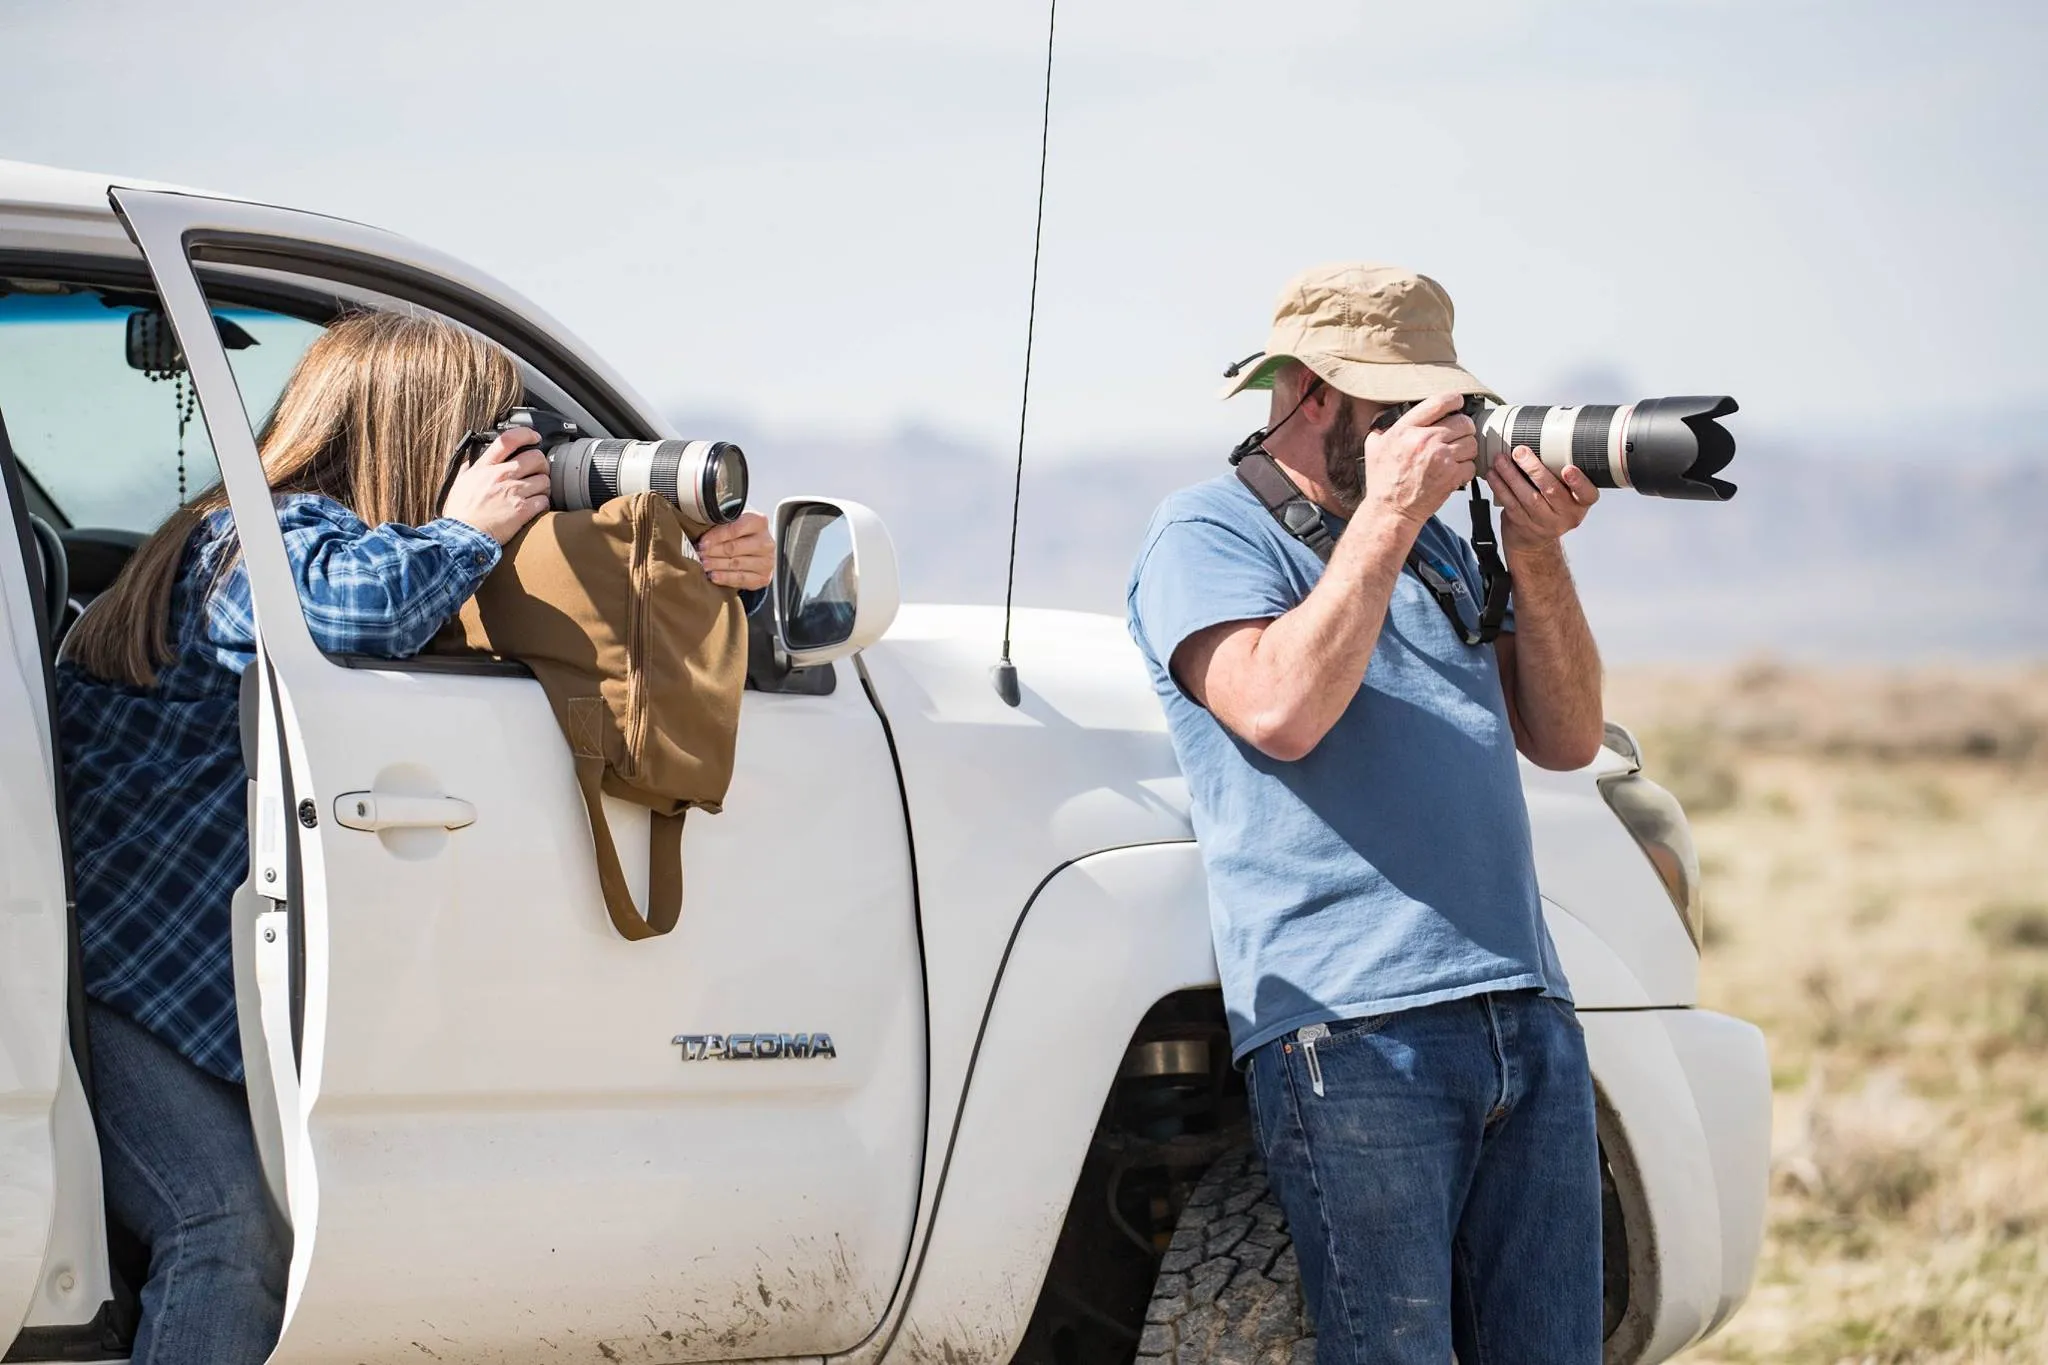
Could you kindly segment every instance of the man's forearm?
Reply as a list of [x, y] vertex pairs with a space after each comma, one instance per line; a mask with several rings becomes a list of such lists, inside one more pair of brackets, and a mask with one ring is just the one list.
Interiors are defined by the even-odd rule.
[[1360, 686], [1382, 630], [1391, 596], [1420, 526], [1412, 520], [1367, 505], [1346, 529], [1321, 580], [1300, 604], [1273, 621], [1256, 639], [1249, 680], [1259, 693], [1257, 736], [1245, 736], [1267, 751], [1298, 756], [1314, 748], [1342, 714]]
[[1600, 658], [1561, 547], [1554, 543], [1543, 548], [1509, 553], [1509, 566], [1515, 582], [1516, 624], [1510, 686], [1519, 747], [1535, 764], [1566, 770], [1590, 762], [1603, 738]]

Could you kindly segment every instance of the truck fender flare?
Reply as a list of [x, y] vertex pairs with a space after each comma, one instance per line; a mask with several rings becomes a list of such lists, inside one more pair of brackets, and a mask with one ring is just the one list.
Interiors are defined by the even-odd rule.
[[909, 1280], [906, 1305], [880, 1357], [893, 1362], [1000, 1365], [1014, 1354], [1032, 1315], [1092, 1135], [1131, 1036], [1156, 1001], [1177, 991], [1217, 985], [1205, 872], [1195, 843], [1174, 842], [1113, 849], [1077, 859], [1047, 877], [1021, 915], [999, 968], [940, 1175], [930, 1224]]

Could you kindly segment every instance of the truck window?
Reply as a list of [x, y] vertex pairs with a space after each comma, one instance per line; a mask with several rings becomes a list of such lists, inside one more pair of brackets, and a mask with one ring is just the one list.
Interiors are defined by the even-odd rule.
[[[130, 362], [170, 359], [175, 351], [133, 350], [131, 316], [155, 311], [149, 292], [61, 282], [0, 278], [0, 409], [20, 462], [68, 527], [105, 527], [136, 532], [152, 531], [179, 502], [179, 422], [191, 389], [177, 368], [143, 369]], [[226, 306], [214, 312], [251, 422], [261, 423], [306, 347], [321, 329], [311, 322], [259, 309]], [[195, 408], [183, 432], [184, 487], [187, 498], [218, 482], [218, 470], [203, 421]]]

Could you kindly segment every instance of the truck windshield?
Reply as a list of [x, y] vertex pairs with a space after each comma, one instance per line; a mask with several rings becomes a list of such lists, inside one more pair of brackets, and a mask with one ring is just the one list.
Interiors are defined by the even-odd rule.
[[[18, 458], [69, 527], [97, 526], [147, 533], [178, 505], [180, 493], [180, 421], [190, 397], [190, 385], [167, 332], [153, 339], [148, 322], [131, 327], [132, 315], [156, 312], [151, 294], [48, 281], [0, 278], [0, 414]], [[266, 416], [303, 351], [321, 330], [316, 324], [264, 310], [237, 308], [215, 311], [250, 422]], [[188, 499], [218, 481], [218, 469], [203, 419], [194, 407], [183, 431], [183, 485]]]

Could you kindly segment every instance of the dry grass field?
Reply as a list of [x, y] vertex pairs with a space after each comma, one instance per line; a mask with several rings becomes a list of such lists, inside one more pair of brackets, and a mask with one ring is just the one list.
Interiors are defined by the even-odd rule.
[[1609, 713], [1639, 733], [1650, 772], [1682, 795], [1693, 814], [1707, 888], [1702, 1003], [1758, 1022], [1770, 1040], [1775, 1081], [1775, 1155], [1769, 1226], [1756, 1290], [1735, 1321], [1688, 1362], [2048, 1362], [2048, 667], [1901, 674], [1807, 672], [1756, 664], [1709, 675], [1696, 671], [1620, 671], [1610, 683]]

